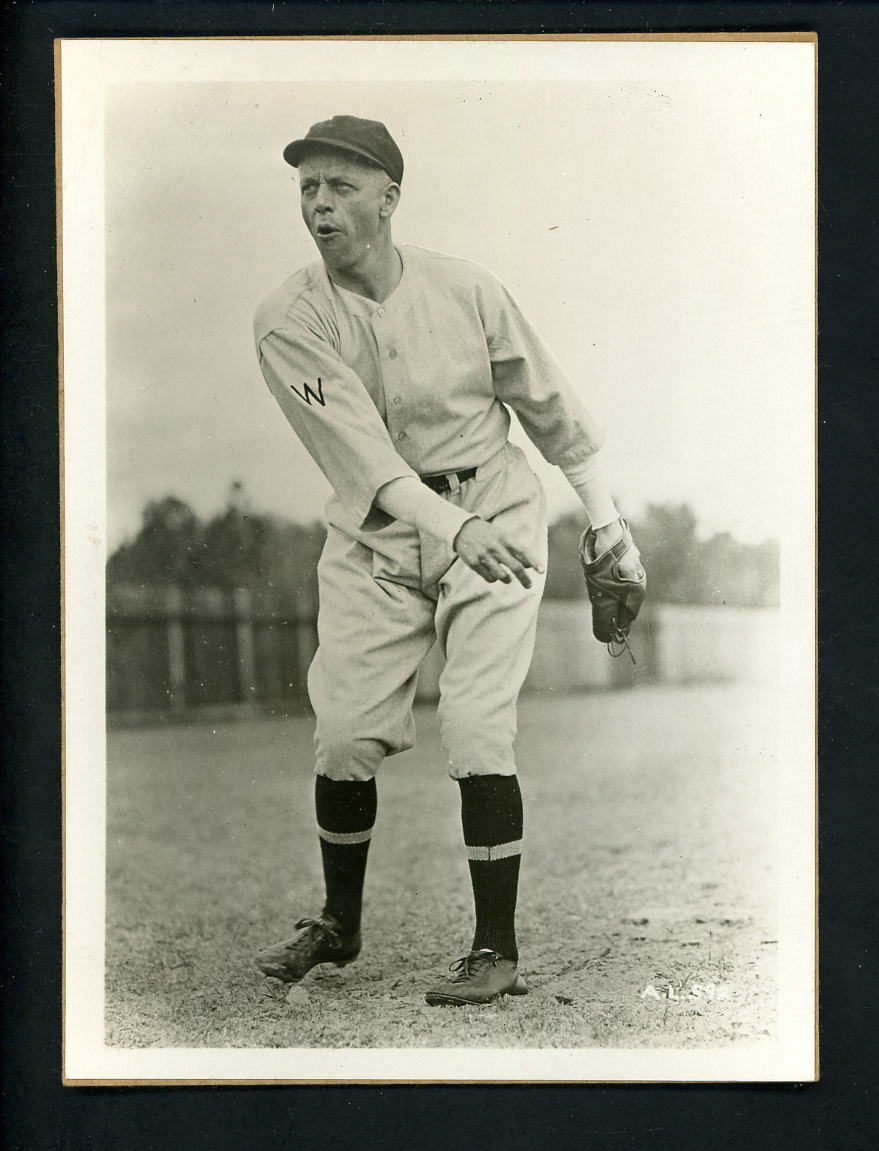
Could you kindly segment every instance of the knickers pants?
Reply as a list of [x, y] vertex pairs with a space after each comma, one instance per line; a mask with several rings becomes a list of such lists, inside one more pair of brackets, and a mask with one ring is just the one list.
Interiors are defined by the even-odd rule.
[[[413, 704], [418, 667], [436, 639], [446, 658], [440, 680], [439, 727], [452, 778], [490, 774], [515, 775], [516, 700], [531, 662], [544, 575], [531, 571], [533, 587], [525, 590], [517, 581], [488, 583], [459, 560], [449, 546], [396, 521], [374, 533], [355, 530], [336, 501], [330, 502], [328, 537], [318, 568], [320, 604], [318, 626], [319, 647], [308, 674], [309, 697], [316, 715], [316, 771], [333, 779], [368, 780], [376, 774], [384, 758], [414, 746]], [[514, 541], [530, 547], [546, 566], [546, 512], [542, 488], [520, 449], [508, 444], [457, 490], [444, 497], [500, 526]]]

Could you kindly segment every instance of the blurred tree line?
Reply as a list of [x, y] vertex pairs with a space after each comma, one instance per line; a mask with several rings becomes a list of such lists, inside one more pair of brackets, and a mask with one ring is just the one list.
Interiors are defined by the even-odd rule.
[[175, 585], [184, 589], [202, 586], [226, 589], [247, 588], [252, 591], [275, 593], [278, 599], [317, 604], [316, 567], [326, 535], [322, 524], [301, 525], [278, 517], [253, 512], [240, 481], [231, 485], [225, 509], [206, 521], [199, 518], [186, 502], [170, 495], [147, 503], [143, 511], [141, 528], [132, 540], [121, 545], [109, 558], [107, 568], [108, 585]]
[[[301, 525], [277, 517], [253, 512], [240, 482], [231, 486], [225, 509], [204, 522], [184, 501], [170, 496], [149, 502], [144, 509], [141, 528], [134, 538], [118, 547], [108, 560], [107, 581], [109, 585], [165, 585], [240, 588], [273, 593], [281, 598], [316, 604], [316, 566], [326, 533], [320, 524]], [[777, 605], [779, 590], [779, 549], [775, 539], [748, 546], [724, 531], [705, 539], [698, 537], [696, 516], [688, 505], [650, 505], [631, 525], [648, 572], [649, 596], [653, 602], [755, 606]], [[559, 599], [580, 598], [586, 593], [576, 553], [584, 517], [573, 513], [550, 525], [547, 597]]]

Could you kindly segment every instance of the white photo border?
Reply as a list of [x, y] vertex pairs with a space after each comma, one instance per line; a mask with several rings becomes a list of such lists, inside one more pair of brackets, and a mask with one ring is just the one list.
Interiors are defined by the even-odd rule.
[[104, 96], [107, 85], [124, 81], [203, 83], [234, 80], [340, 82], [391, 74], [398, 80], [520, 80], [523, 74], [575, 81], [582, 73], [584, 57], [602, 58], [625, 71], [679, 45], [748, 44], [757, 52], [801, 54], [800, 70], [812, 102], [803, 115], [813, 115], [816, 39], [809, 34], [707, 34], [703, 36], [415, 37], [312, 39], [145, 39], [65, 40], [57, 44], [61, 274], [64, 603], [64, 795], [65, 829], [64, 1082], [72, 1084], [455, 1082], [735, 1082], [806, 1081], [817, 1077], [815, 942], [815, 780], [801, 765], [815, 762], [815, 427], [814, 354], [811, 350], [812, 393], [793, 397], [778, 461], [779, 482], [794, 494], [782, 533], [783, 704], [779, 716], [779, 742], [789, 753], [780, 767], [786, 815], [780, 867], [778, 1041], [749, 1050], [595, 1050], [116, 1049], [104, 1043], [104, 860], [106, 732], [104, 649], [104, 575], [107, 556], [104, 249]]

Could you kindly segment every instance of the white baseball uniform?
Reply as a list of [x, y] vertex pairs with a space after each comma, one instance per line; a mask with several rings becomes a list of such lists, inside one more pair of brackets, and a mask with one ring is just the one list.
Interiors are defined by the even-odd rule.
[[[510, 406], [544, 457], [572, 478], [585, 473], [602, 440], [601, 431], [507, 291], [493, 275], [472, 262], [409, 246], [398, 246], [404, 270], [397, 288], [381, 304], [334, 285], [320, 261], [297, 272], [259, 306], [254, 334], [263, 376], [285, 415], [336, 493], [327, 505], [328, 537], [319, 566], [319, 648], [309, 672], [309, 694], [316, 716], [316, 771], [335, 779], [370, 779], [385, 757], [413, 745], [411, 708], [418, 666], [437, 637], [447, 660], [439, 685], [441, 733], [452, 777], [515, 773], [516, 700], [531, 659], [543, 577], [534, 572], [531, 590], [515, 582], [490, 584], [456, 557], [451, 544], [459, 527], [475, 514], [495, 523], [546, 561], [546, 517], [542, 489], [520, 450], [509, 444]], [[444, 474], [450, 478], [443, 540], [391, 518], [380, 506], [379, 490], [394, 479]], [[455, 473], [473, 468], [476, 474], [460, 483]], [[617, 514], [608, 500], [605, 523]]]

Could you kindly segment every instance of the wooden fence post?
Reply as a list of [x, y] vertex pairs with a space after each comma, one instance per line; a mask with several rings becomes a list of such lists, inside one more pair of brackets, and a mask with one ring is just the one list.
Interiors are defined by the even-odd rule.
[[236, 588], [233, 593], [233, 604], [237, 649], [237, 658], [240, 700], [245, 703], [252, 703], [256, 701], [257, 695], [256, 665], [253, 626], [252, 597], [248, 588]]
[[168, 669], [171, 710], [180, 711], [186, 708], [186, 663], [182, 614], [183, 610], [183, 590], [175, 585], [166, 589], [166, 616], [168, 648]]

